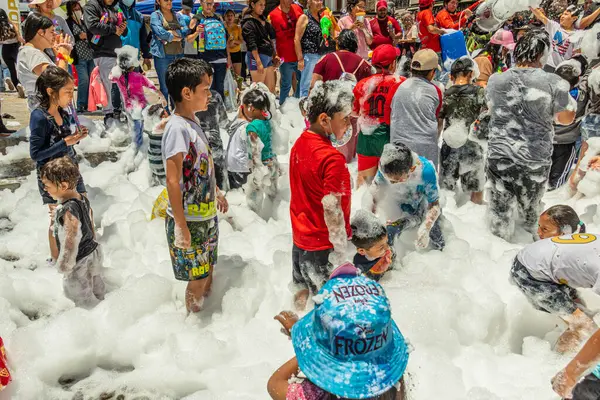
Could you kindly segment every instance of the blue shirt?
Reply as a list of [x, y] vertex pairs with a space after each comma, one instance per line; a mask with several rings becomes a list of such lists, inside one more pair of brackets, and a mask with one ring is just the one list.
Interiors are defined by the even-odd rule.
[[376, 175], [374, 182], [383, 192], [388, 206], [386, 209], [387, 219], [394, 221], [398, 220], [407, 213], [413, 215], [417, 214], [426, 209], [428, 205], [439, 200], [439, 192], [435, 168], [432, 162], [424, 157], [418, 156], [419, 160], [422, 165], [420, 175], [411, 175], [406, 182], [391, 184], [380, 168]]

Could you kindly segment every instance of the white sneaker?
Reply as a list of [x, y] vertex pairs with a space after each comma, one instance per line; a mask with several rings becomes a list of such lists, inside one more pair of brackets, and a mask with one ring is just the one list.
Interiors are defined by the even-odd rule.
[[14, 91], [15, 89], [15, 87], [11, 79], [12, 78], [7, 77], [5, 78], [4, 79], [4, 83], [6, 88], [10, 91]]
[[25, 98], [25, 94], [23, 86], [20, 84], [18, 84], [16, 88], [16, 89], [18, 93], [19, 98]]

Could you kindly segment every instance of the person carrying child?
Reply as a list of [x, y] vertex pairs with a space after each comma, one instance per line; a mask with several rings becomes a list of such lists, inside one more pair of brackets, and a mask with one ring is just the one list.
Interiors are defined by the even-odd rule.
[[411, 151], [406, 145], [399, 143], [385, 145], [377, 174], [371, 186], [371, 193], [373, 194], [374, 208], [381, 207], [388, 221], [387, 228], [389, 244], [393, 246], [396, 238], [405, 230], [418, 227], [416, 245], [417, 249], [426, 249], [430, 243], [435, 250], [442, 250], [445, 245], [439, 219], [441, 212], [435, 167], [431, 161]]
[[[274, 372], [266, 385], [272, 400], [333, 400], [337, 399], [406, 400], [406, 386], [404, 375], [409, 357], [408, 346], [400, 330], [392, 318], [390, 302], [380, 284], [364, 276], [350, 263], [346, 263], [335, 270], [318, 294], [321, 299], [309, 313], [299, 320], [293, 312], [285, 311], [275, 317], [283, 326], [282, 331], [291, 337], [295, 356]], [[298, 376], [301, 371], [307, 378], [300, 382], [290, 379]]]
[[[39, 106], [30, 114], [30, 156], [36, 163], [38, 187], [44, 205], [49, 205], [50, 225], [48, 235], [52, 262], [56, 261], [59, 254], [57, 245], [53, 232], [54, 213], [57, 202], [44, 188], [41, 178], [41, 169], [48, 161], [67, 155], [77, 165], [76, 153], [73, 146], [88, 135], [88, 129], [82, 126], [75, 127], [71, 125], [71, 119], [66, 110], [72, 103], [75, 86], [72, 78], [66, 71], [55, 66], [48, 66], [38, 79], [36, 83], [36, 90], [38, 94]], [[76, 186], [77, 193], [86, 194], [86, 189], [82, 178], [80, 174]]]
[[216, 185], [214, 164], [208, 140], [201, 128], [195, 114], [199, 111], [206, 110], [210, 96], [210, 88], [213, 71], [209, 64], [204, 61], [181, 58], [169, 65], [166, 75], [166, 83], [169, 95], [175, 103], [174, 111], [166, 126], [162, 141], [163, 160], [166, 171], [166, 183], [169, 201], [165, 223], [167, 241], [174, 273], [176, 279], [188, 282], [185, 298], [187, 312], [197, 312], [201, 310], [204, 298], [211, 289], [213, 269], [217, 261], [218, 231], [217, 207], [221, 212], [226, 212], [228, 208], [227, 200]]
[[394, 256], [393, 252], [389, 245], [386, 227], [374, 214], [365, 210], [358, 210], [351, 220], [352, 238], [352, 242], [358, 252], [354, 255], [353, 264], [369, 278], [379, 281], [387, 271], [391, 268]]
[[365, 182], [370, 183], [377, 171], [377, 167], [384, 145], [390, 142], [390, 131], [391, 101], [398, 87], [406, 78], [395, 75], [397, 60], [401, 53], [399, 49], [389, 44], [379, 46], [373, 51], [372, 64], [378, 71], [378, 73], [359, 81], [354, 90], [354, 113], [359, 114], [358, 124], [359, 130], [357, 146], [358, 168], [358, 187]]
[[86, 196], [81, 195], [76, 189], [80, 176], [78, 166], [67, 156], [51, 160], [43, 166], [41, 173], [41, 180], [47, 193], [60, 204], [56, 209], [54, 217], [54, 236], [60, 252], [56, 262], [59, 272], [64, 273], [63, 286], [66, 297], [73, 301], [77, 307], [91, 308], [104, 299], [105, 291], [105, 286], [102, 276], [103, 257], [100, 246], [96, 240], [93, 219], [93, 214], [89, 201]]
[[144, 86], [158, 94], [164, 108], [167, 105], [166, 100], [152, 82], [143, 74], [134, 70], [140, 66], [138, 55], [138, 50], [131, 46], [127, 45], [115, 50], [117, 54], [117, 64], [111, 71], [109, 78], [112, 82], [116, 84], [122, 96], [125, 110], [133, 124], [133, 140], [137, 152], [143, 143], [143, 139], [144, 121], [141, 113], [148, 103], [144, 93]]
[[450, 76], [453, 85], [445, 91], [439, 118], [444, 123], [443, 140], [440, 155], [440, 186], [452, 191], [456, 190], [456, 182], [460, 179], [463, 191], [470, 193], [472, 203], [483, 204], [483, 187], [485, 182], [483, 149], [479, 143], [468, 138], [470, 127], [477, 119], [486, 106], [484, 88], [478, 86], [473, 83], [476, 78], [474, 61], [467, 57], [461, 57], [452, 64]]
[[579, 298], [576, 288], [591, 288], [596, 294], [600, 294], [600, 259], [598, 255], [598, 236], [587, 232], [575, 223], [576, 233], [544, 239], [528, 245], [519, 252], [514, 261], [511, 270], [511, 280], [523, 293], [535, 308], [542, 311], [557, 315], [567, 324], [568, 328], [559, 338], [555, 348], [558, 352], [563, 353], [573, 350], [588, 335], [598, 328], [587, 312], [584, 302]]

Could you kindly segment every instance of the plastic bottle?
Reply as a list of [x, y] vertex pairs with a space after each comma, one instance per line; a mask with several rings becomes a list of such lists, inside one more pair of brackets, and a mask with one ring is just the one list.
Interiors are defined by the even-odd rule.
[[204, 29], [205, 25], [201, 22], [203, 19], [202, 11], [202, 7], [199, 7], [196, 16], [198, 20], [199, 21], [198, 26], [202, 28], [202, 30], [199, 34], [198, 39], [198, 51], [200, 52], [204, 52], [205, 50], [205, 34]]

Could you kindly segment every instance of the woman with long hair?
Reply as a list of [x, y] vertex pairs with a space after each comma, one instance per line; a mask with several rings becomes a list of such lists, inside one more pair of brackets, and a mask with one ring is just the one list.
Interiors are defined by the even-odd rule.
[[26, 44], [20, 48], [17, 59], [17, 73], [20, 81], [24, 88], [25, 94], [27, 98], [29, 111], [33, 111], [39, 103], [36, 93], [36, 82], [38, 78], [47, 67], [51, 65], [56, 65], [68, 72], [72, 43], [67, 34], [57, 34], [52, 20], [38, 13], [31, 13], [27, 18], [23, 26], [23, 38]]
[[2, 58], [10, 72], [10, 79], [7, 78], [3, 81], [9, 90], [17, 90], [20, 98], [24, 98], [25, 96], [24, 90], [17, 77], [16, 66], [17, 57], [20, 45], [24, 42], [20, 32], [20, 27], [16, 22], [10, 21], [9, 17], [4, 9], [0, 9], [0, 44], [2, 48]]
[[364, 0], [348, 0], [347, 7], [349, 14], [341, 18], [338, 23], [341, 29], [348, 29], [354, 32], [358, 41], [358, 49], [356, 53], [364, 59], [368, 59], [369, 52], [373, 37], [370, 24], [366, 19], [365, 15], [366, 5]]
[[83, 18], [82, 7], [78, 1], [69, 1], [66, 6], [67, 12], [67, 23], [75, 36], [74, 48], [72, 52], [73, 64], [77, 72], [78, 78], [77, 101], [77, 113], [87, 112], [89, 88], [89, 79], [95, 66], [94, 61], [93, 51], [89, 43], [85, 27], [83, 23]]
[[168, 66], [177, 59], [183, 57], [183, 47], [182, 38], [186, 37], [188, 29], [181, 15], [172, 11], [172, 0], [156, 0], [155, 9], [151, 16], [151, 29], [152, 33], [151, 48], [151, 53], [154, 59], [154, 64], [158, 78], [161, 92], [165, 98], [169, 98], [165, 80]]
[[263, 82], [273, 94], [275, 91], [275, 80], [274, 69], [279, 65], [279, 59], [275, 53], [275, 47], [273, 43], [275, 33], [271, 25], [263, 15], [266, 5], [265, 0], [248, 0], [248, 7], [243, 16], [242, 21], [242, 35], [247, 47], [247, 64], [249, 68], [253, 82]]

